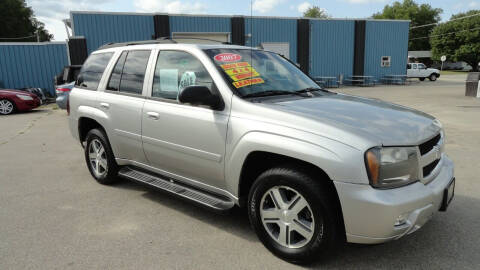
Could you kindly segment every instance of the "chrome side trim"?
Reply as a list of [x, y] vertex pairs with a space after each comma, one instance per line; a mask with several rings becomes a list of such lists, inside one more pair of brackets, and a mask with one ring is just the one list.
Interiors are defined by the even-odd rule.
[[143, 136], [143, 141], [144, 143], [162, 147], [179, 152], [209, 160], [214, 161], [219, 163], [222, 159], [222, 155], [208, 152], [201, 150], [181, 145], [175, 144], [170, 142], [164, 141], [149, 137], [145, 136]]
[[125, 131], [118, 129], [114, 129], [114, 133], [119, 136], [125, 137], [131, 139], [141, 142], [142, 140], [141, 135]]

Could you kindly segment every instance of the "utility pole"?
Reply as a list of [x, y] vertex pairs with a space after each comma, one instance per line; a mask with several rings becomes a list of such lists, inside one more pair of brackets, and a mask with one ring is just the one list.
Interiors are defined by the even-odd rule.
[[37, 29], [36, 34], [38, 44], [40, 41], [39, 31]]

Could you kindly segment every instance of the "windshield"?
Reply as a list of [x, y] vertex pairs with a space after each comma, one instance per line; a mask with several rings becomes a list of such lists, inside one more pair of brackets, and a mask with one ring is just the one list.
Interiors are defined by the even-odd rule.
[[294, 65], [287, 60], [277, 54], [260, 50], [238, 49], [210, 49], [205, 51], [208, 55], [223, 74], [226, 79], [241, 96], [252, 96], [264, 93], [278, 93], [287, 92], [296, 93], [294, 92], [316, 89], [321, 89], [317, 84]]

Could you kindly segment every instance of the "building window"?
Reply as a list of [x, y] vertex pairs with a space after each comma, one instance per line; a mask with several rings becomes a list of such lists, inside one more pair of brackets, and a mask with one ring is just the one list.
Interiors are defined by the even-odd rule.
[[381, 59], [381, 67], [390, 67], [391, 65], [391, 56], [382, 56]]

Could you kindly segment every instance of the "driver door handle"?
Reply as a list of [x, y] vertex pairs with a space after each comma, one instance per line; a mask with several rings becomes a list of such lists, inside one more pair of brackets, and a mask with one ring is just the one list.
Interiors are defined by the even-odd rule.
[[159, 113], [155, 112], [147, 112], [148, 119], [149, 118], [154, 120], [158, 120], [159, 118]]
[[100, 106], [105, 109], [109, 109], [109, 104], [107, 103], [102, 102], [101, 104], [100, 102]]

